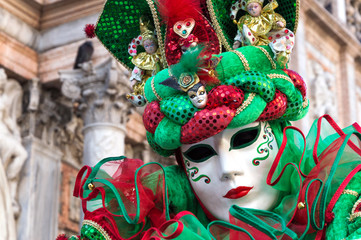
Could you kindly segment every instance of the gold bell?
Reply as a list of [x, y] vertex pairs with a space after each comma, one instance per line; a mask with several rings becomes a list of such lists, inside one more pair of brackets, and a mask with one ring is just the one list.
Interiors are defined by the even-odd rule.
[[94, 185], [91, 183], [89, 183], [88, 186], [89, 190], [93, 190], [94, 189]]
[[301, 202], [299, 202], [297, 206], [299, 210], [301, 210], [305, 208], [305, 203]]

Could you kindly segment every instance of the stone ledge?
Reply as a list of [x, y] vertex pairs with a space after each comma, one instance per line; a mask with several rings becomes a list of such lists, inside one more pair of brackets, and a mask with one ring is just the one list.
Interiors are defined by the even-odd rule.
[[31, 0], [1, 0], [0, 3], [0, 7], [9, 12], [23, 21], [34, 28], [39, 28], [39, 24], [42, 8], [40, 4]]
[[23, 44], [32, 48], [36, 45], [36, 41], [39, 36], [39, 32], [33, 27], [25, 22], [17, 16], [2, 8], [0, 8], [0, 30], [12, 37], [16, 39]]
[[39, 1], [29, 0], [0, 0], [0, 7], [14, 15], [25, 23], [38, 30], [45, 30], [59, 25], [64, 23], [71, 22], [84, 17], [94, 14], [100, 14], [106, 0], [76, 0], [78, 1], [70, 0], [55, 1], [44, 3], [39, 3]]
[[35, 78], [38, 74], [38, 57], [36, 52], [23, 44], [12, 38], [0, 32], [0, 65], [1, 65], [28, 80]]
[[311, 19], [316, 23], [326, 32], [338, 42], [340, 46], [345, 48], [345, 50], [355, 58], [361, 57], [361, 44], [354, 35], [350, 32], [345, 23], [340, 22], [331, 14], [319, 4], [313, 0], [303, 0], [301, 10]]
[[[57, 26], [61, 23], [71, 22], [85, 17], [91, 15], [95, 14], [100, 15], [100, 14], [106, 0], [91, 0], [93, 1], [85, 0], [80, 0], [76, 1], [72, 0], [65, 0], [46, 5], [43, 8], [43, 14], [40, 23], [40, 29], [45, 30]], [[94, 24], [97, 22], [89, 22]]]
[[[59, 80], [59, 70], [72, 69], [74, 64], [78, 48], [81, 44], [88, 39], [82, 39], [82, 40], [74, 42], [70, 44], [58, 47], [45, 52], [39, 55], [39, 77], [43, 83], [51, 83]], [[106, 49], [102, 46], [100, 42], [96, 40], [92, 40], [94, 47], [94, 53], [92, 57], [93, 65], [95, 66], [100, 63], [104, 61], [110, 57]]]

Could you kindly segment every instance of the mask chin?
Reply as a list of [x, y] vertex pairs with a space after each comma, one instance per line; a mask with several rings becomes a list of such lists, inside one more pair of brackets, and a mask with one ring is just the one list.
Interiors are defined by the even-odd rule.
[[206, 106], [206, 100], [203, 99], [201, 102], [198, 102], [198, 97], [195, 98], [191, 100], [191, 101], [195, 107], [200, 108], [198, 109], [203, 108]]

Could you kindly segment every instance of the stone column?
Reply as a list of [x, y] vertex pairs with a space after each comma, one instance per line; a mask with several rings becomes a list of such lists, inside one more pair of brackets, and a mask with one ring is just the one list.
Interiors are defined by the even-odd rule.
[[60, 135], [62, 128], [62, 124], [66, 123], [70, 117], [70, 109], [60, 103], [53, 98], [51, 93], [42, 89], [38, 79], [34, 79], [24, 87], [24, 96], [23, 101], [24, 105], [21, 119], [21, 131], [23, 136], [22, 141], [28, 155], [24, 166], [20, 174], [19, 191], [19, 203], [21, 207], [21, 213], [17, 221], [17, 239], [35, 239], [42, 240], [55, 239], [57, 235], [58, 227], [59, 201], [61, 172], [61, 161], [64, 155], [60, 148]]
[[58, 220], [59, 193], [60, 175], [60, 163], [63, 154], [55, 147], [52, 147], [33, 136], [27, 136], [23, 142], [29, 154], [24, 170], [22, 174], [22, 178], [20, 183], [19, 200], [22, 210], [20, 217], [17, 224], [18, 239], [33, 239], [44, 240], [55, 239], [57, 234]]
[[335, 9], [335, 13], [334, 13], [336, 16], [340, 21], [341, 22], [345, 24], [347, 22], [346, 13], [346, 4], [345, 0], [334, 0]]
[[347, 47], [344, 47], [342, 52], [340, 61], [341, 65], [341, 75], [343, 80], [339, 89], [342, 91], [342, 97], [340, 106], [342, 106], [340, 115], [342, 116], [341, 122], [343, 126], [347, 126], [353, 123], [357, 119], [356, 112], [356, 102], [357, 102], [355, 90], [356, 90], [355, 69], [355, 57], [351, 53], [347, 51]]
[[130, 107], [125, 98], [125, 93], [129, 91], [127, 84], [127, 71], [113, 60], [109, 60], [98, 66], [93, 67], [91, 62], [83, 63], [80, 69], [69, 70], [60, 72], [62, 84], [62, 92], [67, 98], [71, 99], [80, 112], [84, 123], [83, 134], [84, 132], [84, 164], [93, 166], [105, 157], [109, 157], [120, 156], [124, 154], [124, 142], [126, 131], [125, 125], [127, 121], [127, 117]]

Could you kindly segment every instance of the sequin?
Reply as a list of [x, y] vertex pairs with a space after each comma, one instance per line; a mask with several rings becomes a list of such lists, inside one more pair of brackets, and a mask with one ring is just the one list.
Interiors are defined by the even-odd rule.
[[237, 75], [225, 81], [228, 85], [234, 85], [239, 88], [246, 92], [252, 92], [257, 93], [267, 102], [269, 102], [273, 100], [275, 92], [275, 87], [272, 82], [266, 74], [256, 71], [247, 71], [240, 75]]
[[117, 1], [106, 1], [104, 8], [95, 30], [97, 36], [104, 45], [113, 55], [116, 59], [131, 69], [133, 68], [133, 64], [131, 62], [131, 58], [128, 57], [128, 46], [132, 39], [140, 34], [139, 25], [139, 19], [141, 15], [152, 16], [148, 5], [146, 1], [126, 1], [121, 0]]
[[274, 100], [268, 103], [260, 116], [257, 120], [258, 121], [269, 121], [274, 120], [279, 118], [286, 112], [287, 106], [287, 98], [285, 94], [278, 90], [276, 90]]
[[198, 109], [193, 105], [189, 99], [189, 97], [185, 95], [181, 95], [179, 96], [171, 97], [163, 100], [160, 104], [161, 111], [166, 115], [166, 117], [170, 119], [178, 124], [183, 125], [189, 121], [193, 116], [196, 111], [198, 111]]
[[186, 124], [182, 127], [181, 136], [181, 143], [185, 144], [189, 144], [196, 143], [203, 140], [215, 135], [225, 129], [232, 120], [235, 115], [235, 111], [225, 106], [221, 106], [214, 109], [208, 110], [210, 109], [204, 109], [195, 113], [193, 118]]
[[217, 87], [216, 87], [211, 90], [208, 95], [208, 100], [206, 108], [208, 109], [212, 109], [221, 106], [227, 106], [232, 109], [234, 110], [238, 108], [242, 103], [244, 99], [244, 92], [240, 89], [234, 86], [228, 85], [222, 85]]
[[143, 114], [143, 122], [146, 129], [148, 131], [153, 134], [154, 134], [156, 129], [161, 121], [164, 117], [165, 115], [161, 112], [159, 103], [158, 101], [154, 101], [150, 103], [146, 106], [146, 107]]
[[306, 85], [302, 77], [296, 72], [292, 70], [288, 69], [284, 69], [283, 71], [290, 77], [294, 84], [296, 88], [300, 90], [304, 100], [305, 98], [306, 100], [307, 90]]
[[285, 113], [280, 119], [281, 120], [298, 120], [298, 118], [303, 109], [303, 100], [304, 102], [302, 95], [300, 91], [296, 90], [295, 93], [295, 101], [290, 101], [288, 98], [287, 109]]
[[85, 239], [100, 240], [106, 240], [104, 236], [98, 231], [93, 227], [88, 225], [83, 225], [83, 227], [81, 229], [81, 239]]

